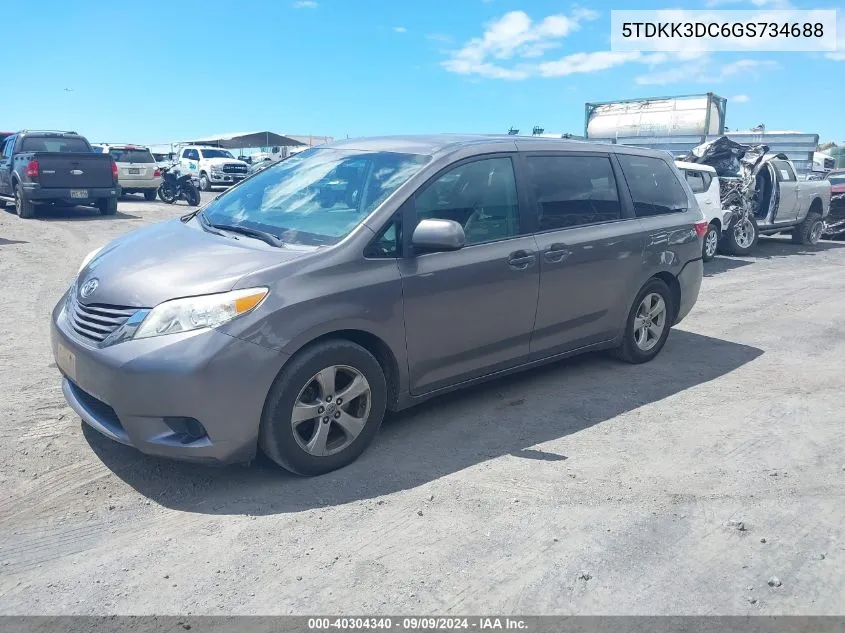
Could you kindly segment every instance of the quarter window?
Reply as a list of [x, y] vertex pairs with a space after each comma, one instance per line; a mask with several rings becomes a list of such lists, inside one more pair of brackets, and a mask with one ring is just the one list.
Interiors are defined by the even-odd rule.
[[674, 172], [666, 162], [657, 158], [623, 154], [619, 154], [618, 158], [627, 182], [637, 217], [646, 217], [688, 210], [688, 202], [686, 194]]
[[685, 173], [687, 183], [688, 183], [693, 193], [703, 193], [707, 191], [709, 183], [705, 183], [705, 174], [702, 172], [687, 170]]
[[605, 156], [530, 156], [526, 159], [529, 179], [534, 191], [537, 205], [538, 229], [542, 231], [562, 229], [617, 220], [621, 219], [622, 214], [616, 181], [609, 158]]
[[480, 160], [462, 164], [444, 173], [433, 182], [425, 186], [415, 197], [415, 209], [417, 221], [435, 218], [453, 220], [461, 224], [465, 232], [467, 245], [503, 239], [519, 235], [518, 214], [518, 201], [513, 166], [510, 158], [502, 157]]

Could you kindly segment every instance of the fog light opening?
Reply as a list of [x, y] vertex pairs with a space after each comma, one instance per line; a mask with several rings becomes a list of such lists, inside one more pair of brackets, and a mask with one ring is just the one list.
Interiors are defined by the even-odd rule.
[[199, 421], [194, 418], [188, 417], [164, 417], [164, 421], [173, 432], [178, 435], [183, 443], [190, 443], [207, 437], [207, 433], [204, 427]]

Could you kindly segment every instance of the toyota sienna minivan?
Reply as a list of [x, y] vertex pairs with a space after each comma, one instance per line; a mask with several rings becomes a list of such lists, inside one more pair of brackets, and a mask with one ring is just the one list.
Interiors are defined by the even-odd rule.
[[608, 349], [630, 364], [650, 361], [661, 351], [672, 327], [687, 315], [696, 301], [702, 278], [702, 239], [707, 227], [693, 194], [665, 152], [549, 139], [443, 135], [349, 140], [306, 150], [248, 178], [196, 212], [130, 232], [88, 255], [52, 315], [52, 347], [68, 403], [88, 425], [112, 439], [152, 455], [221, 462], [250, 461], [259, 448], [282, 467], [305, 476], [340, 468], [359, 456], [375, 436], [386, 410], [399, 410], [446, 391], [586, 351]]

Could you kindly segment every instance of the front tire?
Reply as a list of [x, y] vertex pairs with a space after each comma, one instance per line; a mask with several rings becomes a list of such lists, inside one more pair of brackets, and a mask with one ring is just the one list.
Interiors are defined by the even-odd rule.
[[660, 279], [652, 278], [642, 288], [635, 299], [628, 315], [621, 345], [616, 350], [616, 356], [625, 362], [636, 364], [648, 362], [657, 356], [667, 340], [675, 312], [674, 299], [668, 286]]
[[707, 232], [704, 237], [704, 240], [702, 248], [702, 258], [705, 263], [713, 260], [718, 250], [720, 229], [715, 222], [711, 222], [708, 227]]
[[746, 256], [750, 254], [756, 246], [759, 239], [759, 231], [755, 217], [748, 215], [739, 221], [732, 224], [730, 228], [726, 233], [726, 248], [728, 253], [739, 256]]
[[338, 469], [354, 461], [373, 440], [383, 419], [387, 401], [387, 387], [384, 371], [374, 356], [361, 346], [342, 338], [317, 343], [297, 354], [281, 372], [272, 386], [263, 411], [259, 433], [259, 444], [264, 453], [283, 468], [302, 476], [315, 476]]
[[172, 187], [168, 185], [162, 184], [158, 190], [158, 195], [162, 201], [168, 204], [172, 204], [175, 203], [177, 197]]
[[200, 186], [200, 191], [211, 191], [211, 184], [207, 174], [205, 172], [201, 172], [199, 180]]
[[793, 231], [791, 235], [792, 242], [795, 244], [808, 245], [814, 245], [819, 242], [824, 231], [824, 223], [820, 214], [816, 212], [809, 212], [802, 223], [797, 226]]
[[27, 199], [20, 184], [17, 184], [15, 191], [15, 203], [17, 215], [22, 219], [34, 219], [36, 214], [36, 209], [34, 204], [31, 200]]
[[111, 216], [116, 214], [117, 212], [118, 203], [117, 198], [104, 198], [97, 201], [97, 207], [101, 214], [105, 216]]

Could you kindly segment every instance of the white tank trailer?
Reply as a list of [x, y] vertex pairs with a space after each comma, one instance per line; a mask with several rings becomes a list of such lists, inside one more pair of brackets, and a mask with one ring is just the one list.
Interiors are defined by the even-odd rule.
[[727, 100], [712, 93], [704, 94], [636, 99], [585, 104], [585, 137], [591, 140], [603, 140], [636, 137], [704, 137], [723, 134], [725, 130], [725, 116]]

